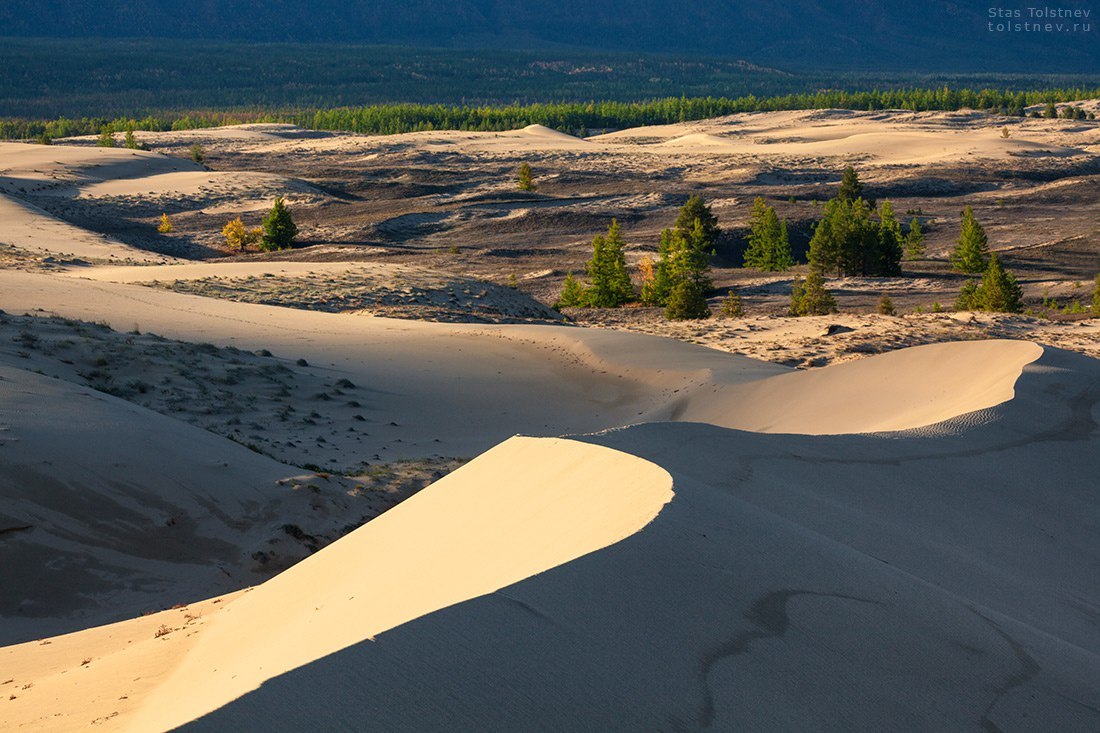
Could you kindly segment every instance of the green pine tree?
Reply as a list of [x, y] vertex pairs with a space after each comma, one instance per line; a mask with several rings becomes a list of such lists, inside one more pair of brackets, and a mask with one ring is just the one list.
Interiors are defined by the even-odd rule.
[[856, 200], [863, 197], [863, 185], [859, 180], [858, 175], [852, 166], [848, 166], [842, 174], [842, 180], [836, 198], [850, 203]]
[[745, 314], [742, 298], [731, 289], [723, 300], [721, 307], [721, 313], [724, 318], [742, 318]]
[[134, 130], [132, 126], [129, 125], [125, 133], [124, 142], [125, 148], [134, 150], [139, 149], [139, 145], [134, 134]]
[[524, 161], [519, 168], [518, 173], [518, 188], [522, 191], [532, 192], [536, 190], [537, 186], [534, 182], [532, 167]]
[[634, 299], [633, 287], [626, 267], [623, 242], [620, 226], [617, 221], [613, 219], [606, 235], [597, 235], [593, 240], [593, 257], [586, 265], [590, 283], [589, 296], [590, 304], [595, 307], [614, 308]]
[[880, 276], [897, 276], [901, 274], [901, 263], [903, 251], [903, 237], [900, 224], [896, 218], [891, 203], [887, 200], [880, 206], [878, 230], [878, 252], [874, 262], [873, 273]]
[[1005, 269], [996, 254], [992, 254], [981, 281], [969, 280], [963, 287], [956, 302], [956, 310], [964, 310], [1017, 313], [1023, 310], [1022, 290], [1013, 274]]
[[261, 249], [267, 251], [285, 249], [291, 247], [298, 233], [298, 229], [292, 219], [291, 214], [282, 197], [275, 198], [272, 208], [262, 221], [263, 235], [260, 245]]
[[110, 126], [102, 126], [99, 137], [97, 141], [97, 146], [102, 147], [107, 147], [112, 148], [117, 146], [112, 132]]
[[1100, 317], [1100, 273], [1096, 277], [1092, 298], [1091, 311], [1091, 315], [1095, 317]]
[[826, 315], [837, 311], [836, 303], [831, 293], [826, 289], [824, 277], [819, 272], [811, 270], [805, 279], [796, 278], [792, 286], [789, 315], [794, 316]]
[[754, 199], [754, 208], [750, 223], [751, 229], [744, 258], [744, 266], [757, 268], [763, 271], [785, 271], [794, 264], [785, 222], [780, 222], [773, 207], [767, 206], [761, 196]]
[[923, 259], [926, 253], [924, 241], [925, 237], [919, 221], [916, 217], [911, 219], [908, 232], [905, 239], [905, 249], [904, 258], [909, 261], [918, 260]]
[[682, 207], [674, 224], [674, 229], [685, 237], [690, 236], [695, 228], [695, 221], [701, 222], [706, 249], [712, 249], [717, 242], [720, 231], [717, 218], [712, 212], [710, 207], [700, 195], [692, 195]]
[[984, 229], [974, 216], [971, 207], [967, 206], [963, 211], [959, 237], [950, 258], [955, 270], [966, 273], [979, 273], [985, 271], [989, 261], [988, 239]]
[[666, 306], [665, 315], [668, 320], [704, 319], [711, 315], [703, 289], [695, 281], [688, 279], [680, 282], [672, 288]]
[[554, 307], [559, 309], [565, 307], [585, 307], [588, 303], [588, 296], [587, 291], [581, 283], [575, 279], [572, 272], [569, 272], [565, 279], [562, 292]]

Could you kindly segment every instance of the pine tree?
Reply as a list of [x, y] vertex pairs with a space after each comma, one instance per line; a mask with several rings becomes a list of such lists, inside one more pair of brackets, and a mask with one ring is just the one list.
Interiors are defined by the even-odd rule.
[[748, 244], [744, 257], [744, 266], [757, 268], [763, 271], [785, 271], [794, 264], [785, 222], [780, 222], [773, 207], [767, 206], [761, 196], [754, 199], [754, 208], [750, 223], [751, 230], [748, 240]]
[[554, 307], [559, 309], [565, 307], [582, 307], [588, 305], [587, 291], [574, 277], [572, 272], [569, 272], [565, 279], [562, 292]]
[[139, 145], [134, 134], [133, 126], [128, 126], [124, 138], [124, 144], [125, 148], [134, 150], [139, 149]]
[[613, 219], [606, 235], [597, 235], [593, 240], [593, 256], [586, 266], [591, 286], [589, 290], [589, 301], [592, 306], [608, 308], [617, 307], [634, 299], [633, 286], [626, 268], [623, 242], [620, 226], [617, 221]]
[[979, 288], [980, 300], [984, 310], [1000, 312], [1016, 313], [1022, 311], [1022, 290], [1013, 274], [1005, 270], [996, 254], [991, 254], [989, 263]]
[[102, 147], [107, 147], [112, 148], [117, 146], [112, 132], [109, 126], [103, 126], [97, 141], [97, 146]]
[[202, 145], [196, 142], [189, 147], [189, 156], [192, 161], [196, 163], [202, 163], [204, 160], [205, 151]]
[[704, 319], [711, 315], [703, 289], [695, 281], [688, 279], [680, 282], [672, 288], [666, 307], [665, 314], [668, 320]]
[[989, 255], [988, 241], [984, 229], [974, 216], [971, 207], [967, 206], [963, 211], [959, 238], [956, 241], [956, 246], [951, 254], [951, 261], [955, 270], [966, 273], [979, 273], [984, 271], [988, 265]]
[[694, 230], [696, 221], [701, 222], [705, 246], [708, 250], [714, 247], [720, 234], [717, 217], [713, 214], [710, 207], [700, 195], [692, 195], [682, 207], [674, 224], [674, 229], [686, 238], [690, 236]]
[[882, 276], [897, 276], [901, 274], [902, 245], [903, 239], [900, 224], [896, 218], [890, 201], [886, 199], [880, 207], [878, 231], [878, 247], [877, 260], [874, 264], [874, 274]]
[[975, 310], [997, 312], [1017, 313], [1022, 311], [1022, 290], [1013, 274], [1005, 269], [996, 254], [992, 254], [986, 269], [980, 282], [972, 280], [964, 284], [956, 303], [956, 310]]
[[836, 303], [831, 293], [825, 287], [825, 281], [821, 273], [811, 270], [804, 281], [797, 277], [792, 286], [789, 315], [794, 316], [826, 315], [837, 311]]
[[741, 297], [731, 289], [722, 301], [721, 312], [722, 316], [728, 318], [739, 318], [744, 316], [744, 309]]
[[1100, 317], [1100, 273], [1096, 277], [1092, 298], [1091, 311], [1091, 315], [1095, 317]]
[[1047, 101], [1044, 111], [1044, 115], [1046, 118], [1053, 119], [1057, 117], [1058, 115], [1057, 107], [1053, 101]]
[[522, 191], [532, 192], [536, 190], [538, 186], [534, 183], [532, 167], [524, 161], [518, 169], [518, 188]]
[[260, 245], [261, 249], [267, 251], [283, 249], [291, 247], [298, 233], [298, 229], [293, 221], [289, 210], [286, 206], [282, 197], [277, 197], [271, 209], [262, 221], [263, 235]]
[[166, 213], [162, 213], [160, 223], [157, 230], [162, 234], [168, 234], [173, 232], [174, 227]]
[[858, 199], [863, 197], [863, 186], [859, 180], [858, 175], [852, 166], [848, 166], [842, 174], [842, 180], [836, 198], [850, 203]]
[[905, 239], [905, 259], [910, 261], [923, 259], [925, 255], [924, 234], [918, 219], [915, 217], [911, 219], [908, 232]]

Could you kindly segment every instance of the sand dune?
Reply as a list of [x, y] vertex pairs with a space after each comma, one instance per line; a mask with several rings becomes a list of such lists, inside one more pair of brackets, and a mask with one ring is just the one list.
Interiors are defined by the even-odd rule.
[[32, 205], [0, 193], [0, 244], [8, 244], [20, 249], [58, 258], [129, 263], [172, 263], [176, 259], [130, 246], [105, 235], [97, 234], [63, 221]]
[[821, 435], [897, 431], [929, 426], [988, 409], [1012, 399], [1016, 382], [1026, 365], [1041, 357], [1042, 348], [1032, 343], [1008, 340], [933, 344], [886, 353], [817, 370], [800, 371], [734, 387], [704, 398], [691, 396], [678, 419], [759, 432]]
[[[1013, 397], [981, 424], [962, 423], [953, 434], [884, 437], [763, 435], [698, 424], [651, 423], [583, 439], [621, 452], [583, 451], [575, 441], [512, 440], [271, 582], [165, 634], [180, 666], [166, 670], [142, 620], [87, 632], [85, 648], [103, 651], [72, 676], [48, 675], [10, 701], [11, 720], [61, 728], [68, 722], [33, 718], [35, 694], [91, 701], [77, 713], [111, 730], [208, 730], [244, 727], [418, 730], [688, 729], [1093, 730], [1100, 721], [1094, 678], [1100, 670], [1100, 651], [1089, 611], [1100, 603], [1095, 583], [1097, 506], [1090, 485], [1100, 452], [1080, 449], [1095, 440], [1100, 367], [1085, 357], [1048, 350], [1023, 368]], [[29, 644], [2, 651], [7, 665], [49, 653]], [[80, 635], [57, 642], [79, 649]]]

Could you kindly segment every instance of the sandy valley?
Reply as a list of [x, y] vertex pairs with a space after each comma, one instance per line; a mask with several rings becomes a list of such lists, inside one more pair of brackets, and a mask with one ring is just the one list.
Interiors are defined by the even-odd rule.
[[[1100, 320], [1086, 312], [1100, 264], [1100, 122], [937, 112], [772, 112], [575, 137], [537, 126], [504, 133], [438, 131], [373, 137], [263, 125], [135, 135], [149, 150], [97, 147], [92, 137], [0, 148], [0, 730], [646, 730], [857, 730], [1094, 731], [1099, 727], [1100, 501]], [[794, 319], [785, 314], [794, 272], [769, 274], [739, 267], [752, 200], [761, 195], [787, 220], [799, 255], [847, 164], [857, 167], [869, 193], [925, 226], [928, 253], [894, 278], [830, 278], [840, 313]], [[582, 273], [594, 235], [621, 221], [632, 271], [691, 193], [709, 200], [723, 230], [712, 265], [711, 319], [669, 323], [658, 308], [552, 309], [567, 272]], [[985, 222], [991, 246], [1022, 281], [1028, 314], [954, 312], [962, 279], [946, 260], [966, 204]], [[229, 251], [220, 231], [235, 216], [254, 227], [277, 195], [285, 198], [300, 228], [299, 247], [271, 253]], [[720, 302], [730, 288], [741, 294], [745, 317], [723, 318]], [[537, 191], [517, 191], [514, 171], [525, 161], [535, 170]], [[884, 292], [897, 304], [895, 316], [874, 312]]]

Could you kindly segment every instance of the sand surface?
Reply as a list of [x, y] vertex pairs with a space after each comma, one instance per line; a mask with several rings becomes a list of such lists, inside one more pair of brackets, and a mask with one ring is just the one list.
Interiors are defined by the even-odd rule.
[[[1041, 328], [1023, 319], [936, 313], [927, 318], [849, 315], [803, 319], [761, 317], [660, 328], [677, 337], [558, 324], [549, 312], [517, 317], [530, 294], [491, 292], [470, 274], [452, 277], [463, 248], [427, 245], [434, 267], [390, 261], [345, 262], [338, 247], [321, 253], [325, 262], [293, 262], [298, 253], [186, 263], [169, 256], [218, 254], [208, 235], [156, 238], [145, 219], [112, 224], [125, 211], [152, 220], [167, 209], [196, 231], [285, 194], [311, 213], [314, 236], [362, 196], [337, 197], [282, 170], [209, 170], [177, 156], [191, 141], [271, 162], [298, 156], [397, 156], [430, 172], [449, 156], [510, 169], [517, 155], [571, 160], [590, 174], [610, 164], [690, 166], [721, 158], [723, 169], [765, 185], [779, 168], [856, 161], [878, 175], [1034, 159], [1054, 167], [1084, 164], [1100, 142], [1097, 125], [952, 113], [825, 111], [738, 116], [578, 138], [537, 126], [504, 133], [430, 132], [384, 137], [313, 133], [278, 124], [138, 136], [173, 155], [76, 145], [0, 145], [0, 310], [0, 731], [361, 730], [412, 731], [864, 730], [1093, 731], [1099, 729], [1100, 500], [1100, 361], [1022, 337], [1096, 354], [1096, 319]], [[532, 240], [531, 223], [553, 203], [590, 226], [613, 205], [640, 212], [673, 205], [662, 191], [517, 195], [501, 175], [466, 188], [425, 184], [442, 212], [390, 211], [370, 229], [401, 247], [445, 221], [487, 221]], [[497, 310], [494, 322], [431, 322], [428, 307], [442, 293], [438, 314]], [[379, 289], [407, 299], [404, 319], [380, 317]], [[913, 280], [922, 297], [944, 297], [937, 282]], [[421, 483], [402, 490], [386, 480], [415, 474]], [[1065, 188], [1050, 183], [1037, 195], [1059, 197]], [[514, 251], [477, 254], [494, 263]]]

